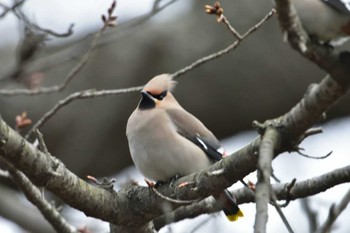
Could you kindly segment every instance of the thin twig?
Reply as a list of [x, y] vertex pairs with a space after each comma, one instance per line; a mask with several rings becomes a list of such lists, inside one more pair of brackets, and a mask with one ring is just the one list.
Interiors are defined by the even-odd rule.
[[307, 137], [322, 133], [323, 131], [321, 127], [317, 127], [315, 128], [308, 129], [304, 134], [303, 137], [305, 139]]
[[65, 219], [61, 215], [53, 206], [42, 197], [41, 193], [37, 187], [33, 185], [29, 179], [20, 171], [18, 170], [12, 165], [4, 159], [0, 159], [2, 164], [7, 168], [13, 180], [23, 192], [27, 198], [32, 204], [36, 206], [45, 218], [52, 226], [57, 232], [67, 233], [71, 233], [76, 232], [76, 228], [67, 223]]
[[136, 87], [127, 88], [123, 89], [105, 90], [103, 90], [97, 91], [93, 89], [76, 92], [59, 101], [56, 105], [42, 116], [32, 127], [26, 135], [25, 138], [29, 138], [35, 131], [37, 129], [41, 127], [60, 109], [64, 106], [68, 105], [71, 102], [78, 99], [87, 99], [92, 98], [109, 96], [114, 95], [118, 95], [132, 92], [139, 91], [144, 87], [142, 86], [138, 86]]
[[317, 230], [317, 233], [325, 233], [330, 232], [331, 228], [333, 224], [339, 216], [347, 206], [350, 201], [350, 188], [341, 200], [338, 205], [332, 205], [329, 211], [329, 214], [326, 220], [322, 226]]
[[61, 33], [56, 32], [50, 29], [47, 29], [43, 28], [36, 24], [30, 21], [24, 13], [16, 7], [15, 8], [11, 7], [13, 8], [12, 11], [13, 13], [19, 20], [23, 21], [26, 26], [32, 29], [43, 32], [43, 33], [48, 34], [55, 37], [62, 38], [68, 37], [72, 35], [73, 34], [73, 30], [74, 24], [70, 24], [70, 25], [68, 28], [67, 32]]
[[[117, 95], [127, 93], [134, 92], [142, 90], [143, 86], [132, 87], [123, 89], [109, 90], [103, 90], [99, 91], [93, 90], [86, 90], [74, 93], [59, 101], [52, 109], [47, 112], [36, 122], [28, 133], [27, 132], [26, 138], [28, 139], [31, 134], [37, 129], [47, 122], [59, 109], [73, 101], [73, 100], [78, 99], [92, 98], [111, 95]], [[219, 57], [223, 54], [227, 53], [239, 45], [240, 41], [237, 41], [225, 49], [218, 52], [202, 58], [198, 60], [190, 65], [170, 75], [174, 78], [184, 74], [197, 67], [209, 61]], [[257, 24], [252, 28], [247, 31], [243, 39], [248, 36], [257, 29], [276, 12], [273, 9]]]
[[298, 150], [296, 152], [300, 155], [307, 158], [314, 159], [324, 159], [330, 156], [333, 152], [333, 151], [328, 152], [326, 155], [322, 156], [311, 156], [306, 154], [302, 152], [301, 151], [302, 148], [298, 148]]
[[58, 92], [64, 90], [67, 86], [77, 75], [87, 63], [92, 56], [93, 53], [97, 46], [99, 40], [104, 31], [110, 26], [110, 20], [107, 19], [104, 23], [102, 28], [96, 33], [94, 38], [89, 48], [85, 54], [82, 57], [78, 63], [66, 76], [64, 80], [61, 84], [52, 86], [50, 87], [43, 87], [36, 89], [32, 90], [24, 89], [17, 89], [11, 90], [3, 89], [5, 90], [0, 90], [0, 94], [3, 95], [11, 96], [16, 95], [16, 96], [21, 95], [29, 95], [46, 94], [54, 92]]
[[281, 218], [289, 233], [294, 233], [293, 229], [292, 228], [284, 214], [282, 210], [278, 204], [276, 200], [277, 199], [275, 194], [273, 190], [271, 188], [271, 199], [270, 204], [272, 204], [275, 208], [280, 217]]
[[262, 20], [252, 27], [242, 35], [243, 40], [245, 38], [260, 28], [265, 22], [266, 21], [270, 19], [276, 12], [276, 9], [274, 8], [273, 7], [270, 11]]
[[165, 196], [159, 192], [158, 192], [156, 188], [152, 187], [151, 189], [156, 195], [165, 200], [173, 203], [184, 205], [191, 204], [197, 202], [201, 200], [199, 197], [199, 199], [189, 200], [181, 200], [175, 199]]
[[279, 206], [283, 208], [288, 206], [291, 200], [291, 191], [295, 184], [297, 180], [294, 178], [291, 182], [286, 185], [285, 189], [287, 193], [287, 197], [286, 200], [284, 204], [280, 204]]
[[318, 224], [317, 221], [317, 212], [311, 209], [310, 206], [309, 200], [308, 198], [304, 198], [300, 200], [301, 206], [304, 211], [303, 211], [304, 213], [307, 217], [309, 224], [309, 229], [310, 233], [314, 233], [317, 229]]
[[3, 12], [0, 14], [0, 18], [2, 18], [6, 16], [7, 14], [8, 13], [15, 10], [18, 7], [22, 5], [25, 1], [26, 0], [20, 0], [22, 1], [18, 1], [14, 3], [12, 7], [9, 7], [2, 3], [0, 3], [0, 7], [4, 8], [3, 9]]
[[50, 87], [43, 87], [36, 89], [32, 90], [24, 89], [16, 89], [10, 90], [6, 89], [0, 90], [0, 94], [3, 95], [8, 96], [29, 95], [46, 94], [54, 92], [58, 92], [64, 90], [65, 88], [81, 70], [87, 63], [96, 47], [98, 41], [102, 33], [105, 29], [105, 27], [104, 27], [97, 33], [96, 34], [94, 39], [92, 42], [90, 47], [87, 52], [83, 55], [81, 59], [78, 63], [66, 76], [64, 80], [61, 84], [52, 86]]
[[237, 30], [235, 30], [227, 19], [226, 16], [222, 15], [222, 22], [227, 26], [228, 30], [232, 33], [235, 38], [236, 36], [236, 39], [240, 41], [240, 40], [244, 39]]
[[226, 54], [232, 51], [239, 46], [242, 41], [254, 32], [259, 28], [269, 19], [275, 14], [276, 10], [272, 9], [263, 19], [243, 34], [241, 40], [237, 40], [233, 43], [224, 49], [217, 52], [201, 58], [189, 65], [179, 70], [172, 74], [173, 78], [181, 76], [190, 71], [210, 61], [218, 58], [225, 54]]
[[[59, 53], [68, 54], [65, 56], [60, 56], [56, 54], [51, 55], [48, 57], [43, 58], [39, 58], [31, 63], [30, 70], [43, 71], [47, 70], [62, 64], [73, 60], [77, 60], [80, 58], [80, 54], [77, 53], [73, 47], [77, 45], [81, 45], [86, 40], [90, 40], [90, 38], [94, 36], [94, 33], [89, 33], [81, 39], [72, 43], [71, 46], [59, 51]], [[178, 0], [172, 0], [159, 7], [154, 11], [152, 10], [145, 14], [132, 19], [118, 25], [118, 33], [115, 33], [112, 29], [105, 32], [103, 37], [99, 42], [97, 46], [97, 50], [98, 49], [102, 48], [114, 42], [118, 38], [126, 34], [131, 29], [137, 26], [141, 26], [144, 22], [145, 23], [154, 16]], [[46, 61], [51, 61], [50, 65]], [[53, 58], [52, 56], [57, 56]], [[60, 58], [55, 58], [58, 56]]]
[[221, 22], [225, 24], [228, 29], [238, 41], [243, 39], [239, 32], [233, 27], [232, 26], [223, 13], [224, 11], [219, 2], [218, 1], [213, 4], [215, 5], [205, 5], [205, 10], [207, 14], [216, 15], [217, 19], [217, 22]]
[[44, 153], [46, 154], [49, 153], [48, 149], [45, 142], [43, 138], [43, 134], [37, 129], [36, 128], [35, 133], [36, 134], [38, 141], [38, 149]]

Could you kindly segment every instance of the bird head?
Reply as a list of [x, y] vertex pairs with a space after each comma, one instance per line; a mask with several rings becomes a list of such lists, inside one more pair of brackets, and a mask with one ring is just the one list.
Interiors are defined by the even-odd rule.
[[153, 78], [146, 84], [141, 92], [141, 99], [138, 108], [141, 110], [163, 107], [168, 107], [178, 105], [177, 101], [175, 99], [171, 93], [177, 83], [171, 78], [173, 77], [169, 74], [161, 74]]

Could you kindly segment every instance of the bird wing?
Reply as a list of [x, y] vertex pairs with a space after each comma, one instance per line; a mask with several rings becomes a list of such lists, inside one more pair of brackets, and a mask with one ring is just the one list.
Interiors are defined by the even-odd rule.
[[201, 121], [199, 121], [196, 117], [182, 109], [173, 108], [171, 109], [166, 109], [166, 111], [176, 128], [178, 133], [179, 134], [192, 142], [203, 150], [212, 160], [217, 161], [221, 160], [224, 154], [224, 150], [217, 138], [213, 134], [213, 133], [206, 128]]

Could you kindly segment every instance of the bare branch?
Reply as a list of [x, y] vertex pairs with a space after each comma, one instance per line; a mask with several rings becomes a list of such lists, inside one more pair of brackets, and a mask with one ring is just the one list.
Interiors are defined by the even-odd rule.
[[323, 131], [321, 127], [317, 127], [315, 128], [311, 128], [306, 131], [305, 132], [303, 136], [305, 140], [306, 136], [307, 137], [322, 133]]
[[288, 206], [290, 202], [291, 198], [290, 199], [290, 194], [291, 190], [294, 186], [296, 182], [296, 181], [295, 177], [285, 188], [286, 188], [286, 192], [288, 193], [288, 197], [285, 202], [284, 204], [280, 204], [280, 207], [284, 207], [283, 208]]
[[28, 204], [28, 203], [23, 201], [23, 196], [18, 195], [18, 191], [14, 191], [13, 189], [8, 187], [4, 185], [0, 185], [0, 191], [1, 195], [0, 202], [0, 215], [5, 218], [15, 223], [22, 228], [29, 232], [42, 233], [57, 233], [52, 226], [42, 215], [36, 206]]
[[347, 206], [350, 201], [350, 188], [348, 191], [337, 205], [332, 205], [329, 211], [329, 214], [326, 220], [322, 226], [315, 232], [319, 233], [326, 233], [331, 231], [331, 228], [333, 224], [339, 216]]
[[273, 8], [263, 19], [251, 28], [245, 32], [241, 39], [236, 41], [224, 49], [217, 52], [201, 58], [189, 65], [179, 70], [172, 74], [173, 77], [177, 77], [183, 75], [188, 72], [210, 61], [218, 58], [225, 54], [226, 54], [232, 51], [239, 46], [242, 41], [254, 32], [259, 28], [269, 19], [273, 16], [276, 11]]
[[[9, 96], [16, 95], [30, 95], [45, 94], [60, 91], [62, 91], [83, 67], [86, 63], [90, 57], [90, 55], [97, 45], [100, 36], [105, 28], [104, 26], [95, 36], [95, 38], [92, 43], [89, 50], [87, 52], [82, 58], [80, 62], [74, 67], [66, 77], [62, 84], [50, 87], [46, 87], [40, 88], [33, 90], [22, 89], [16, 90], [0, 90], [0, 94]], [[232, 44], [226, 48], [222, 50], [202, 58], [196, 61], [190, 65], [179, 70], [172, 74], [174, 78], [182, 75], [192, 70], [197, 67], [202, 65], [210, 61], [220, 57], [225, 54], [233, 50], [239, 46], [241, 41], [243, 40], [255, 31], [260, 27], [269, 19], [274, 15], [275, 11], [273, 8], [263, 19], [247, 31], [242, 37], [242, 38], [236, 41]], [[167, 4], [161, 7], [159, 10], [163, 9], [175, 1], [172, 1]], [[138, 91], [137, 87], [135, 91]]]
[[197, 198], [199, 199], [191, 200], [180, 200], [171, 198], [166, 196], [162, 194], [158, 191], [157, 190], [156, 188], [152, 187], [151, 190], [157, 195], [164, 200], [165, 200], [172, 203], [181, 204], [183, 205], [192, 204], [192, 203], [200, 201], [201, 199]]
[[[131, 223], [135, 226], [140, 226], [163, 213], [162, 199], [155, 195], [151, 195], [149, 188], [132, 185], [126, 187], [120, 190], [117, 195], [102, 189], [93, 187], [87, 184], [72, 173], [58, 160], [41, 152], [26, 141], [19, 135], [2, 121], [0, 121], [0, 147], [1, 155], [23, 171], [31, 179], [37, 183], [44, 184], [46, 188], [57, 195], [68, 204], [75, 208], [82, 210], [86, 215], [96, 217], [117, 224], [126, 225], [131, 224], [129, 216], [133, 216], [134, 221]], [[256, 152], [260, 143], [260, 139], [258, 138], [246, 147], [238, 151], [232, 156], [227, 156], [221, 161], [213, 165], [206, 170], [176, 180], [173, 187], [178, 187], [178, 185], [184, 182], [192, 182], [197, 186], [194, 191], [192, 187], [172, 188], [165, 185], [158, 188], [164, 195], [174, 197], [178, 199], [194, 199], [199, 197], [203, 198], [218, 190], [223, 189], [238, 181], [256, 169], [257, 159]], [[284, 191], [285, 196], [276, 192], [277, 199], [293, 199], [295, 190], [299, 190], [298, 194], [301, 198], [308, 195], [316, 190], [319, 192], [327, 189], [329, 182], [347, 182], [350, 178], [350, 167], [346, 167], [342, 171], [341, 177], [338, 178], [328, 174], [323, 178], [323, 182], [314, 182], [305, 184], [300, 191], [296, 184], [290, 192], [285, 191], [285, 187], [281, 187]], [[235, 195], [238, 200], [246, 202], [249, 196], [253, 202], [255, 197], [250, 191], [243, 196]], [[216, 176], [207, 176], [208, 172], [220, 170], [225, 171], [221, 174]], [[173, 208], [177, 208], [179, 205], [175, 203], [169, 203]], [[311, 188], [314, 184], [315, 190]], [[68, 188], [63, 190], [63, 186]], [[130, 209], [130, 204], [134, 207]], [[147, 205], [141, 204], [145, 202]]]
[[[350, 166], [347, 166], [340, 168], [321, 175], [303, 181], [299, 181], [294, 184], [291, 190], [289, 191], [290, 183], [283, 183], [273, 184], [271, 188], [275, 194], [277, 200], [283, 200], [290, 201], [314, 195], [318, 193], [323, 192], [337, 185], [350, 181]], [[222, 207], [211, 196], [199, 202], [178, 208], [172, 212], [162, 215], [154, 220], [154, 225], [157, 230], [170, 223], [179, 221], [188, 218], [193, 218], [205, 213], [212, 213], [220, 211]], [[255, 203], [255, 198], [254, 193], [249, 189], [244, 187], [231, 192], [236, 199], [238, 204], [249, 203]]]
[[292, 47], [296, 50], [303, 56], [320, 67], [322, 69], [329, 73], [332, 78], [342, 85], [343, 85], [349, 82], [350, 65], [350, 54], [347, 52], [339, 52], [335, 50], [330, 49], [326, 46], [316, 43], [309, 39], [309, 37], [302, 27], [298, 16], [293, 6], [289, 0], [275, 0], [277, 12], [278, 12], [278, 19], [283, 31], [287, 37], [288, 41]]
[[[92, 98], [100, 96], [114, 95], [132, 92], [141, 90], [143, 86], [138, 86], [125, 89], [107, 90], [97, 91], [87, 90], [79, 92], [74, 93], [68, 96], [64, 99], [58, 102], [53, 108], [43, 115], [27, 134], [26, 137], [27, 139], [34, 131], [34, 130], [39, 128], [59, 110], [59, 109], [68, 104], [75, 99]], [[239, 45], [240, 41], [236, 41], [236, 42], [227, 48], [216, 53], [203, 58], [198, 60], [190, 65], [172, 74], [174, 78], [184, 74], [198, 66], [216, 58], [217, 58], [235, 48]], [[257, 24], [246, 32], [243, 39], [250, 35], [254, 31], [262, 25], [267, 20], [272, 17], [275, 12], [276, 11], [272, 10]], [[53, 88], [62, 90], [67, 84], [74, 76], [68, 75], [65, 82], [61, 85]], [[28, 93], [33, 93], [37, 94], [34, 89], [33, 91], [24, 90], [24, 92]], [[43, 91], [42, 89], [41, 93], [51, 92], [53, 90]], [[5, 93], [11, 90], [5, 90], [4, 89]], [[15, 93], [11, 93], [12, 96]], [[79, 62], [78, 67], [80, 67]], [[71, 73], [75, 70], [73, 69]], [[95, 45], [96, 47], [97, 41]], [[19, 94], [17, 91], [17, 95]]]
[[[63, 164], [55, 160], [55, 162], [47, 162], [48, 156], [44, 156], [36, 150], [28, 152], [29, 149], [33, 150], [33, 147], [12, 130], [2, 121], [0, 123], [0, 150], [5, 152], [2, 156], [18, 167], [32, 179], [39, 181], [45, 181], [47, 188], [58, 195], [68, 204], [78, 209], [81, 209], [85, 214], [95, 216], [101, 219], [112, 222], [116, 224], [130, 224], [127, 212], [132, 216], [134, 220], [133, 224], [138, 225], [146, 222], [163, 213], [164, 209], [158, 205], [160, 201], [156, 198], [152, 199], [149, 191], [142, 188], [133, 186], [118, 192], [118, 196], [128, 195], [128, 199], [135, 195], [138, 197], [133, 200], [133, 204], [138, 208], [130, 208], [129, 202], [117, 200], [106, 191], [94, 190], [94, 197], [87, 191], [92, 187], [86, 187], [86, 184], [79, 179], [74, 177], [72, 173], [65, 169]], [[252, 143], [235, 153], [235, 156], [228, 156], [218, 163], [215, 164], [207, 170], [181, 178], [175, 182], [174, 187], [184, 182], [193, 182], [196, 186], [196, 190], [193, 190], [189, 187], [173, 190], [165, 186], [160, 187], [160, 191], [167, 196], [175, 197], [179, 199], [194, 199], [199, 197], [203, 198], [218, 190], [223, 189], [238, 181], [256, 169], [257, 159], [256, 153], [260, 143], [260, 139], [256, 138]], [[311, 91], [307, 93], [296, 107], [282, 117], [275, 119], [281, 121], [283, 126], [278, 129], [283, 129], [283, 134], [281, 147], [277, 152], [289, 150], [290, 146], [295, 147], [294, 142], [298, 142], [299, 137], [319, 119], [323, 112], [339, 100], [346, 92], [348, 86], [343, 87], [332, 79], [327, 77]], [[37, 156], [45, 158], [42, 165], [43, 167], [39, 170], [44, 173], [38, 175], [36, 171], [39, 165]], [[48, 171], [47, 164], [54, 164], [54, 171], [59, 170], [62, 174], [58, 176]], [[208, 172], [220, 170], [225, 168], [223, 173], [217, 176], [207, 176]], [[94, 94], [94, 90], [89, 92], [82, 92], [81, 96], [87, 98]], [[61, 186], [69, 187], [70, 192], [62, 193]], [[35, 161], [35, 166], [31, 166], [26, 160]], [[141, 218], [136, 217], [141, 213], [148, 213]], [[118, 215], [115, 210], [122, 210], [122, 214]], [[147, 201], [147, 205], [142, 204], [143, 199]], [[177, 204], [171, 203], [174, 208], [178, 207]], [[131, 89], [123, 89], [122, 92], [127, 92]], [[100, 198], [94, 199], [97, 192]], [[148, 207], [152, 209], [147, 210], [139, 209]], [[23, 153], [27, 156], [15, 156]], [[89, 199], [89, 206], [84, 205]], [[100, 95], [110, 93], [99, 92]], [[291, 126], [296, 125], [297, 131]], [[289, 116], [291, 120], [284, 120]], [[82, 196], [89, 198], [83, 200]], [[118, 208], [114, 205], [116, 200]], [[291, 194], [289, 199], [294, 198]], [[295, 132], [300, 132], [300, 134], [295, 134]], [[80, 197], [78, 201], [75, 197]], [[120, 94], [119, 91], [114, 94]], [[35, 157], [29, 157], [30, 154]], [[113, 216], [112, 220], [109, 216]]]
[[283, 222], [287, 229], [289, 233], [294, 233], [294, 232], [288, 221], [283, 212], [281, 208], [278, 204], [276, 200], [276, 196], [274, 192], [273, 191], [272, 189], [271, 192], [271, 199], [270, 203], [274, 206], [276, 210]]
[[271, 163], [275, 153], [276, 149], [280, 147], [281, 135], [273, 128], [267, 128], [265, 133], [263, 136], [259, 149], [258, 172], [258, 182], [256, 186], [255, 199], [256, 197], [256, 214], [255, 219], [254, 232], [266, 232], [266, 225], [268, 217], [267, 213], [271, 195], [270, 188], [271, 187], [270, 178], [272, 171]]
[[122, 89], [106, 90], [97, 91], [95, 90], [85, 90], [80, 92], [76, 92], [59, 101], [56, 105], [42, 116], [32, 127], [26, 135], [26, 138], [29, 138], [35, 131], [37, 129], [44, 125], [48, 120], [58, 112], [58, 110], [67, 105], [71, 102], [78, 99], [85, 99], [92, 98], [109, 96], [114, 95], [118, 95], [132, 92], [139, 91], [144, 87], [142, 86], [137, 86], [139, 87], [134, 87]]
[[27, 198], [32, 204], [36, 206], [45, 218], [53, 227], [57, 232], [70, 233], [77, 232], [75, 227], [69, 225], [66, 221], [56, 209], [41, 196], [41, 193], [38, 188], [34, 186], [28, 178], [21, 172], [16, 169], [12, 165], [2, 158], [0, 158], [0, 161], [8, 170], [13, 180], [23, 192]]
[[317, 215], [316, 211], [312, 210], [309, 203], [310, 199], [306, 198], [304, 198], [300, 200], [301, 206], [304, 211], [304, 212], [307, 217], [309, 224], [310, 233], [314, 233], [316, 230], [318, 225], [317, 222]]
[[87, 51], [76, 65], [66, 76], [64, 80], [61, 84], [49, 87], [42, 87], [34, 90], [22, 89], [7, 90], [7, 89], [0, 90], [0, 95], [10, 96], [27, 95], [48, 94], [48, 93], [57, 92], [64, 90], [66, 87], [77, 75], [87, 63], [92, 56], [93, 53], [103, 32], [109, 27], [110, 27], [113, 20], [111, 19], [112, 15], [109, 15], [105, 22], [104, 23], [102, 28], [96, 33], [94, 38], [88, 50]]
[[300, 151], [304, 149], [302, 148], [298, 148], [296, 152], [300, 155], [307, 158], [314, 159], [324, 159], [330, 156], [333, 152], [333, 151], [328, 152], [326, 155], [320, 156], [311, 156], [306, 154]]
[[44, 153], [47, 154], [49, 153], [48, 149], [43, 138], [43, 137], [42, 133], [38, 130], [35, 130], [35, 133], [37, 137], [38, 141], [38, 149]]
[[0, 6], [3, 7], [4, 11], [3, 12], [0, 16], [0, 18], [5, 16], [7, 13], [11, 12], [29, 28], [32, 30], [40, 31], [46, 34], [48, 34], [57, 37], [68, 37], [73, 34], [73, 28], [74, 24], [71, 24], [68, 29], [67, 32], [63, 33], [59, 33], [55, 32], [52, 30], [43, 28], [36, 24], [30, 21], [27, 17], [22, 11], [18, 9], [21, 5], [22, 6], [25, 1], [26, 0], [22, 0], [17, 2], [11, 7], [7, 6], [0, 2]]
[[[79, 46], [86, 40], [90, 40], [95, 34], [89, 34], [77, 41], [76, 41], [70, 46], [59, 51], [60, 55], [56, 53], [50, 55], [45, 57], [41, 57], [31, 62], [30, 66], [29, 68], [30, 72], [37, 71], [43, 71], [59, 65], [72, 60], [78, 60], [80, 56], [79, 50], [73, 48]], [[111, 30], [106, 31], [97, 46], [98, 49], [108, 45], [111, 43], [115, 42], [116, 39], [126, 34], [131, 29], [136, 26], [139, 26], [146, 22], [154, 16], [178, 0], [172, 0], [174, 1], [169, 1], [163, 5], [157, 8], [155, 11], [151, 10], [150, 12], [130, 20], [124, 23], [118, 24], [118, 34]]]
[[12, 7], [9, 7], [2, 3], [0, 3], [0, 7], [4, 8], [3, 9], [3, 11], [0, 15], [0, 18], [2, 18], [6, 16], [7, 14], [8, 13], [15, 10], [16, 8], [21, 6], [25, 1], [26, 0], [20, 0], [22, 1], [18, 1], [14, 3]]

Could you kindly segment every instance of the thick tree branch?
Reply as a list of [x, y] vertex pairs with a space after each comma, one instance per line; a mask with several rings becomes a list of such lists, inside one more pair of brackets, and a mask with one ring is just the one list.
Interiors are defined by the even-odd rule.
[[94, 213], [98, 213], [98, 218], [105, 219], [110, 219], [113, 217], [113, 213], [104, 210], [108, 206], [112, 206], [116, 207], [111, 193], [106, 190], [94, 187], [88, 184], [66, 169], [63, 163], [57, 159], [40, 151], [35, 147], [24, 139], [16, 132], [7, 125], [1, 119], [0, 126], [0, 155], [10, 162], [20, 170], [37, 185], [45, 187], [58, 196], [66, 203], [74, 207], [83, 211], [86, 215], [97, 217]]
[[[68, 171], [61, 162], [40, 152], [9, 127], [1, 120], [0, 125], [0, 154], [22, 171], [35, 183], [41, 184], [57, 195], [68, 204], [82, 211], [89, 216], [93, 216], [116, 224], [125, 225], [131, 224], [130, 220], [132, 217], [134, 226], [141, 226], [163, 213], [163, 200], [147, 189], [133, 185], [120, 191], [115, 195], [107, 191], [90, 186]], [[258, 138], [242, 149], [218, 162], [206, 170], [182, 178], [174, 182], [174, 187], [185, 181], [194, 184], [179, 188], [170, 188], [165, 185], [160, 187], [158, 191], [167, 196], [182, 200], [189, 200], [206, 197], [232, 185], [256, 169], [258, 148], [261, 140]], [[303, 132], [312, 126], [319, 118], [325, 110], [338, 101], [346, 89], [330, 78], [325, 78], [322, 82], [306, 94], [299, 104], [284, 116], [275, 120], [284, 122], [277, 127], [282, 135], [281, 147], [278, 152], [290, 149], [289, 145], [299, 139], [300, 135], [295, 136], [291, 124], [298, 126], [298, 132]], [[218, 176], [208, 176], [208, 171], [223, 170]], [[176, 208], [180, 205], [171, 203], [172, 207]], [[309, 103], [307, 110], [303, 103]], [[68, 187], [63, 191], [61, 187]], [[130, 208], [131, 204], [136, 208]], [[314, 105], [323, 106], [319, 108]], [[291, 129], [292, 134], [287, 130]], [[312, 113], [309, 109], [313, 109]]]
[[[149, 221], [165, 212], [164, 201], [147, 188], [133, 184], [121, 189], [117, 194], [89, 185], [69, 171], [60, 161], [53, 157], [45, 155], [10, 128], [4, 121], [0, 120], [0, 155], [26, 174], [34, 183], [44, 186], [58, 196], [65, 202], [73, 207], [83, 211], [86, 215], [95, 217], [121, 226], [143, 228], [147, 226]], [[346, 92], [349, 85], [349, 78], [345, 78], [345, 73], [349, 74], [348, 62], [339, 58], [335, 52], [329, 53], [322, 48], [313, 51], [321, 54], [318, 58], [313, 58], [320, 65], [327, 63], [325, 69], [331, 71], [330, 73], [335, 80], [327, 77], [319, 84], [306, 93], [303, 99], [290, 112], [279, 118], [275, 119], [276, 129], [282, 135], [280, 147], [276, 152], [291, 150], [300, 142], [305, 131], [318, 121], [322, 113], [338, 101]], [[259, 138], [247, 146], [230, 156], [226, 157], [206, 170], [181, 178], [173, 183], [172, 187], [162, 186], [157, 190], [164, 195], [174, 199], [189, 200], [206, 197], [228, 187], [256, 169], [257, 165], [257, 152], [261, 142]], [[245, 197], [237, 193], [237, 200], [248, 200], [249, 195], [254, 201], [254, 194], [245, 193]], [[308, 196], [310, 192], [309, 186], [303, 186], [299, 196]], [[343, 174], [343, 182], [349, 182], [349, 171]], [[296, 186], [283, 198], [293, 199], [293, 192]], [[322, 188], [330, 177], [326, 176], [321, 184], [316, 184]], [[192, 184], [179, 188], [179, 184], [186, 181]], [[208, 175], [211, 171], [224, 171], [217, 175]], [[176, 209], [181, 204], [173, 203], [166, 203]], [[284, 196], [279, 196], [276, 190], [277, 200]], [[329, 64], [328, 61], [336, 61]], [[320, 60], [323, 56], [324, 60]]]
[[[337, 185], [350, 182], [350, 165], [349, 165], [309, 179], [303, 181], [299, 181], [294, 184], [291, 189], [288, 188], [291, 183], [280, 183], [272, 185], [272, 191], [275, 193], [277, 200], [285, 200], [290, 201], [314, 195], [325, 191]], [[205, 213], [212, 213], [220, 211], [222, 207], [211, 196], [199, 202], [178, 208], [172, 212], [159, 217], [154, 220], [154, 225], [157, 230], [169, 223], [176, 222], [188, 218], [193, 218]], [[255, 201], [254, 191], [244, 187], [239, 189], [230, 192], [236, 197], [237, 204], [250, 203], [256, 202]]]
[[26, 176], [15, 168], [12, 165], [2, 158], [0, 158], [0, 162], [7, 168], [13, 180], [23, 192], [29, 201], [33, 203], [39, 210], [45, 218], [53, 227], [57, 232], [64, 233], [72, 233], [77, 231], [73, 226], [69, 225], [66, 221], [56, 209], [41, 196], [41, 193], [38, 188], [34, 186]]
[[[130, 218], [134, 219], [133, 226], [144, 225], [144, 224], [163, 213], [162, 200], [156, 195], [147, 189], [133, 185], [119, 191], [117, 197], [110, 192], [90, 186], [78, 178], [64, 167], [62, 163], [53, 157], [49, 157], [39, 151], [14, 131], [2, 121], [0, 123], [0, 154], [22, 171], [31, 179], [36, 183], [42, 184], [49, 190], [57, 195], [68, 204], [78, 209], [82, 210], [85, 214], [118, 224], [125, 225], [131, 224]], [[160, 187], [158, 191], [167, 196], [174, 198], [186, 200], [195, 199], [199, 197], [203, 198], [217, 192], [225, 188], [238, 181], [248, 174], [256, 169], [258, 148], [260, 144], [260, 139], [256, 138], [252, 143], [235, 153], [234, 156], [229, 156], [204, 171], [181, 178], [173, 183], [176, 188], [181, 182], [188, 181], [196, 187], [194, 191], [192, 185], [180, 188], [173, 189], [166, 186]], [[334, 88], [328, 85], [324, 87], [318, 88], [304, 96], [303, 100], [313, 98], [313, 95], [318, 95], [319, 90], [331, 88], [322, 94], [339, 97], [333, 94]], [[216, 176], [208, 176], [208, 171], [220, 170], [223, 169], [222, 173]], [[329, 105], [339, 99], [334, 97], [332, 102], [326, 101]], [[180, 206], [172, 203], [173, 208]], [[303, 120], [311, 116], [306, 114]], [[304, 124], [305, 130], [310, 126]], [[64, 191], [60, 187], [68, 187]], [[130, 204], [136, 208], [130, 208]], [[325, 85], [322, 81], [320, 86]], [[329, 98], [321, 98], [324, 100]], [[138, 215], [142, 213], [142, 217]]]

